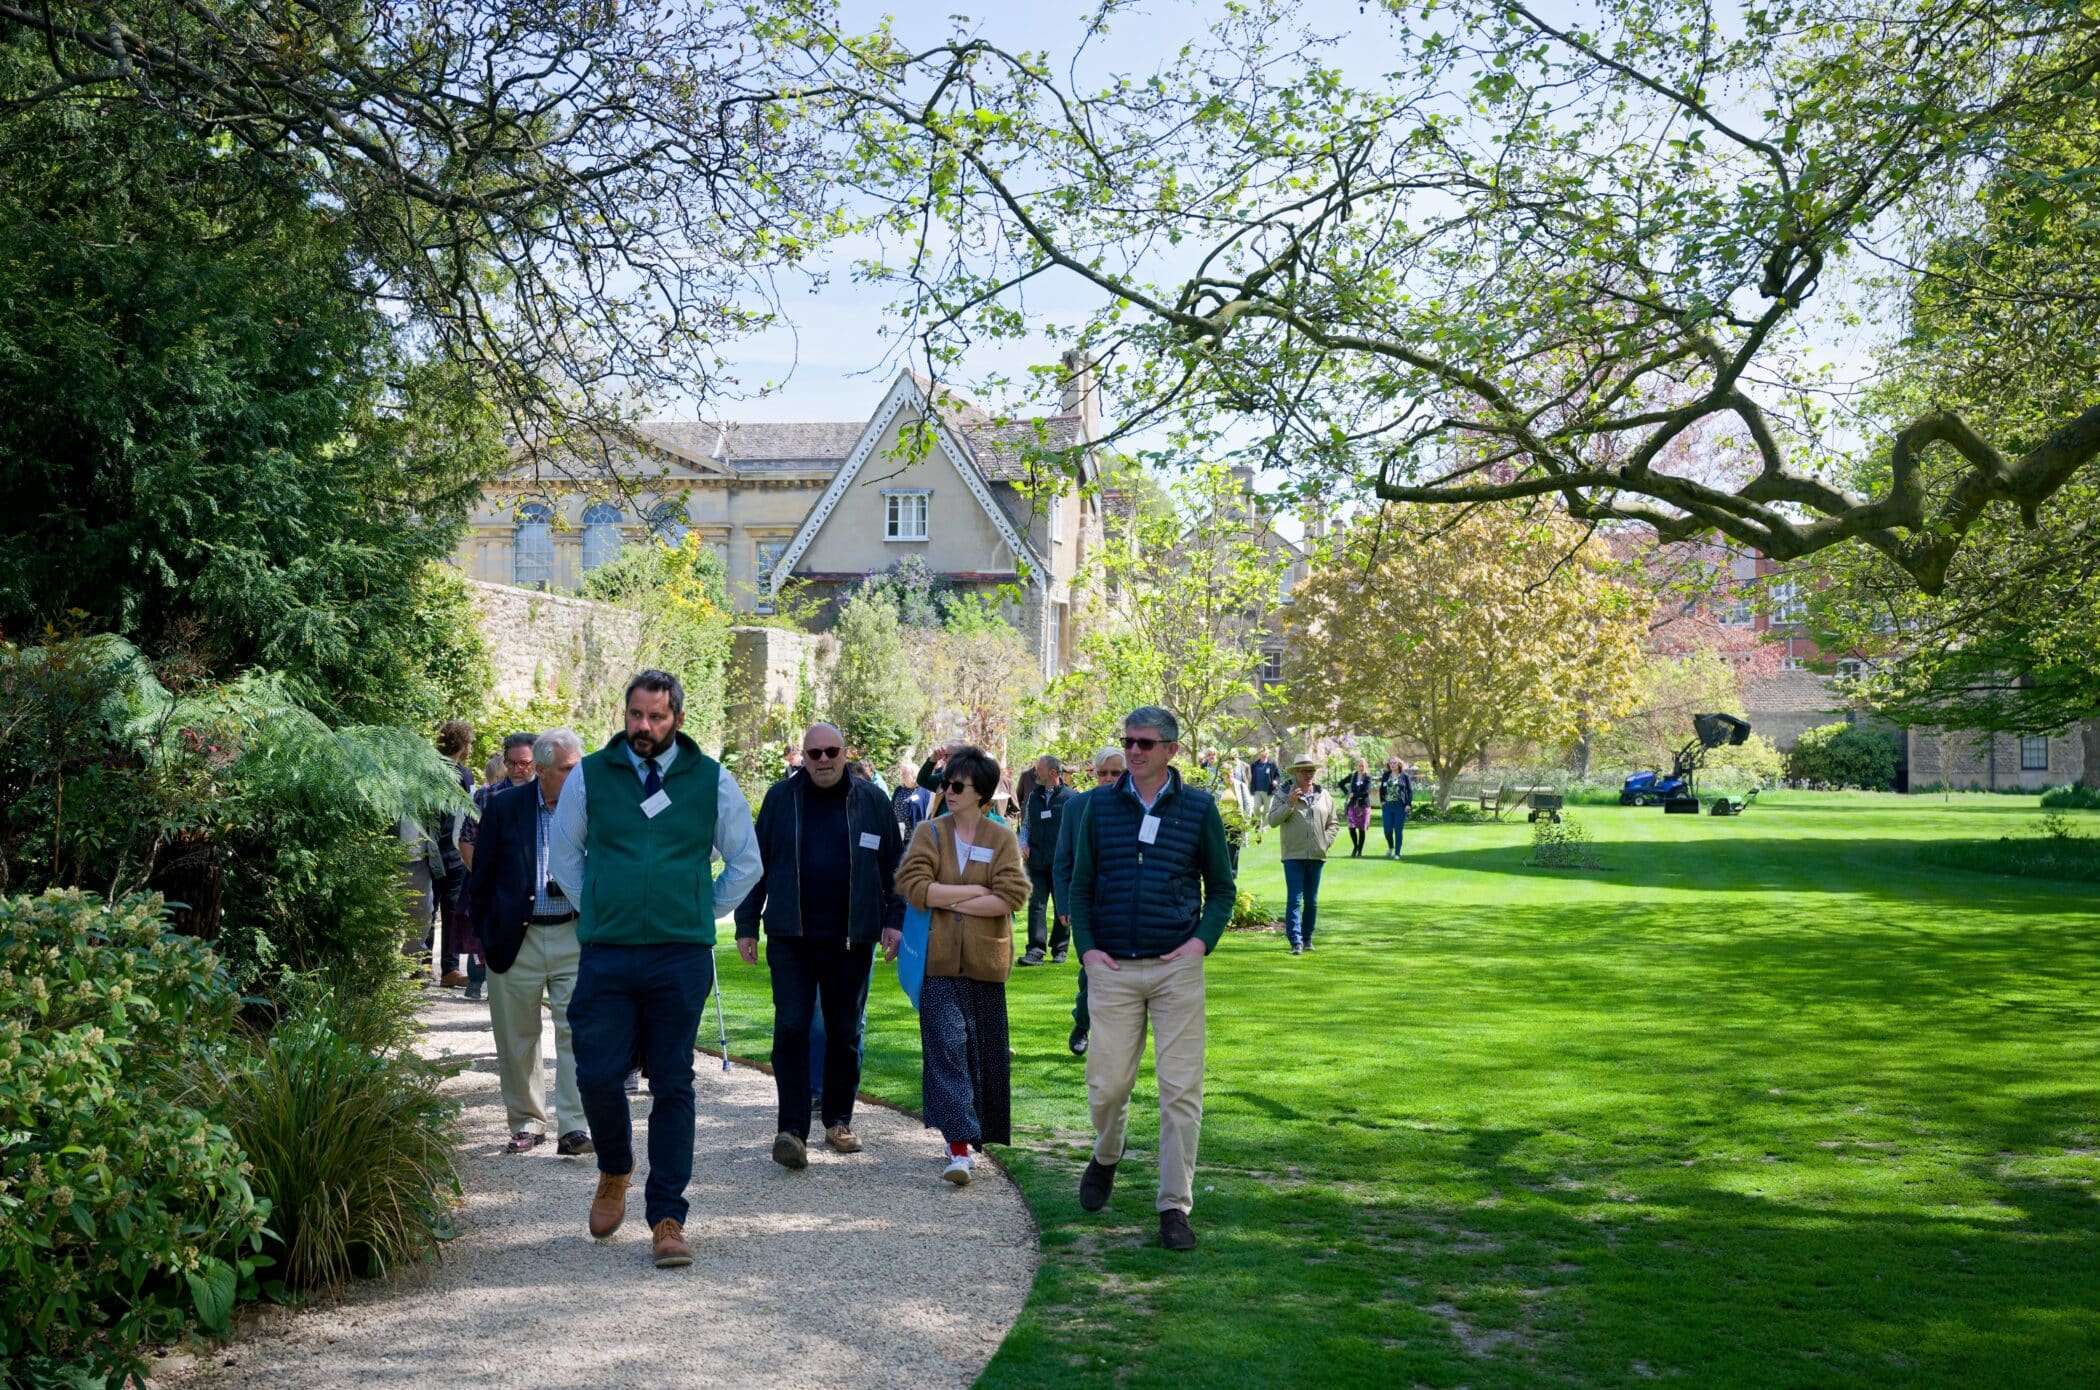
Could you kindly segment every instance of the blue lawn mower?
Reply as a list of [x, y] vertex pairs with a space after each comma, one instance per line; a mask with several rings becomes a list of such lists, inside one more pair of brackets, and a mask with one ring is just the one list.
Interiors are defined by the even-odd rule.
[[[1621, 788], [1620, 805], [1641, 806], [1660, 804], [1667, 814], [1699, 814], [1702, 808], [1695, 786], [1696, 776], [1711, 749], [1744, 744], [1752, 730], [1747, 721], [1723, 713], [1705, 713], [1694, 716], [1695, 738], [1674, 754], [1672, 772], [1667, 776], [1655, 771], [1637, 773], [1627, 778]], [[1750, 805], [1750, 798], [1721, 797], [1714, 802], [1713, 815], [1738, 815]]]

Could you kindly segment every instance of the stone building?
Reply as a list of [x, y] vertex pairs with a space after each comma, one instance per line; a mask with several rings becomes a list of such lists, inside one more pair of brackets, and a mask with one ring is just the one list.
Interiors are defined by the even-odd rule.
[[650, 421], [639, 424], [586, 460], [526, 458], [484, 492], [454, 558], [471, 579], [557, 593], [574, 593], [587, 573], [643, 538], [697, 534], [722, 556], [734, 609], [763, 614], [791, 577], [831, 597], [908, 555], [921, 555], [934, 575], [955, 588], [991, 595], [1039, 659], [1045, 679], [1064, 671], [1073, 646], [1071, 582], [1101, 533], [1096, 501], [1080, 485], [1098, 478], [1099, 395], [1089, 359], [1072, 353], [1058, 413], [1003, 419], [912, 372], [899, 372], [870, 417], [852, 421], [768, 423]]
[[724, 560], [733, 607], [748, 612], [759, 606], [768, 572], [843, 462], [862, 428], [861, 422], [754, 423], [651, 421], [635, 425], [627, 439], [606, 443], [592, 459], [555, 461], [526, 457], [485, 492], [455, 553], [455, 563], [473, 579], [561, 593], [575, 592], [586, 572], [616, 557], [622, 547], [657, 534], [675, 539], [697, 532]]
[[1102, 533], [1097, 499], [1088, 485], [1100, 477], [1098, 396], [1090, 365], [1076, 353], [1066, 355], [1067, 380], [1058, 414], [1003, 420], [913, 372], [900, 372], [787, 545], [769, 579], [774, 593], [793, 579], [831, 598], [910, 555], [922, 556], [930, 573], [958, 591], [980, 593], [995, 602], [1037, 658], [1046, 681], [1067, 669], [1074, 646], [1073, 582]]

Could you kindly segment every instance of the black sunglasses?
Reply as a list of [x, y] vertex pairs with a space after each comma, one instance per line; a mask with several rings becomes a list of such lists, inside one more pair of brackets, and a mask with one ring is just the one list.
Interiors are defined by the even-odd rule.
[[1115, 771], [1103, 770], [1097, 770], [1094, 775], [1098, 783], [1106, 784], [1117, 780], [1121, 774]]
[[1149, 751], [1158, 746], [1163, 740], [1151, 738], [1125, 736], [1121, 740], [1122, 746], [1127, 750]]
[[824, 748], [806, 748], [804, 752], [806, 757], [818, 759], [829, 759], [839, 756], [843, 751], [841, 746], [832, 746]]
[[950, 780], [945, 783], [944, 789], [951, 793], [974, 789], [972, 784], [962, 780]]

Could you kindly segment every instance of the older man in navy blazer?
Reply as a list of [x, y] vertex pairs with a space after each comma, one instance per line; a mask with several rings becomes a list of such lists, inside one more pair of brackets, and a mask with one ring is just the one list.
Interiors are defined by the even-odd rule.
[[542, 734], [533, 745], [535, 780], [499, 791], [489, 799], [477, 837], [472, 905], [488, 964], [490, 1010], [511, 1137], [508, 1152], [526, 1153], [542, 1142], [551, 1121], [544, 1102], [540, 1018], [543, 998], [551, 1009], [555, 1032], [556, 1078], [554, 1122], [558, 1155], [577, 1156], [594, 1152], [578, 1089], [567, 1014], [580, 960], [576, 930], [578, 913], [549, 873], [550, 831], [564, 783], [583, 755], [580, 739], [572, 730], [558, 729]]

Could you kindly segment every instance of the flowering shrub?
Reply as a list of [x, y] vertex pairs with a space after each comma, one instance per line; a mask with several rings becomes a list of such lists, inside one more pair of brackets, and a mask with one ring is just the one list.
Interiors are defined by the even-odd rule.
[[245, 1161], [226, 1128], [190, 1104], [175, 1063], [230, 1044], [238, 998], [214, 954], [203, 943], [164, 931], [162, 899], [142, 894], [110, 904], [76, 891], [0, 899], [0, 1353], [10, 1385], [109, 1382], [131, 1369], [140, 1343], [173, 1337], [192, 1325], [223, 1330], [242, 1284], [254, 1282], [268, 1208], [249, 1186]]

